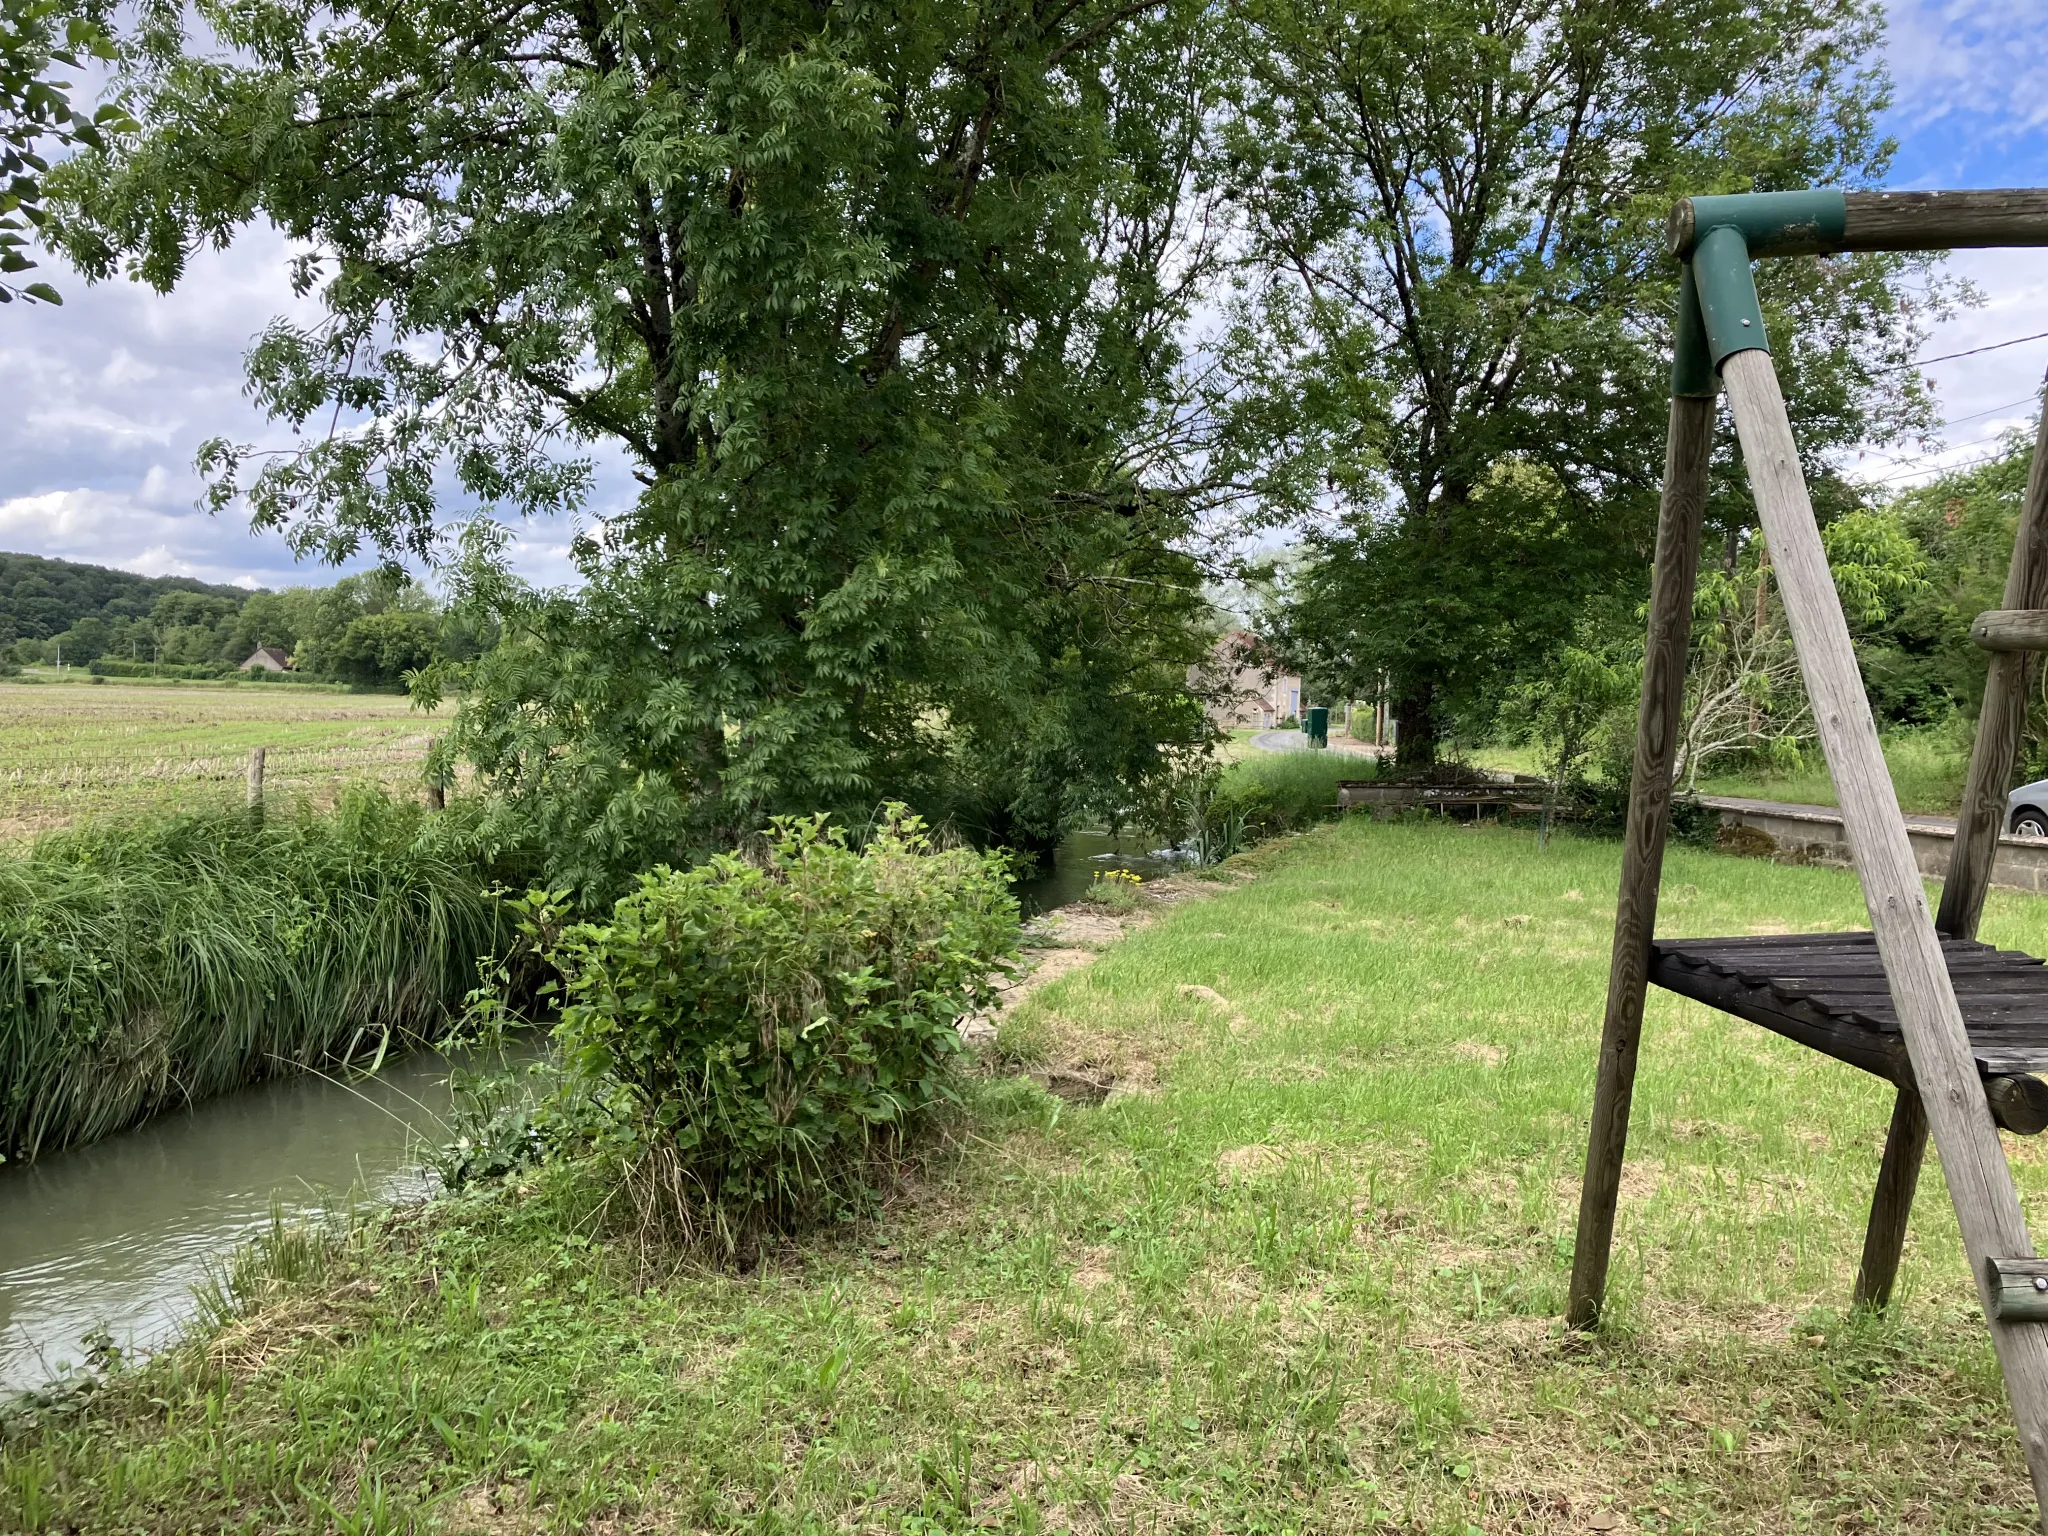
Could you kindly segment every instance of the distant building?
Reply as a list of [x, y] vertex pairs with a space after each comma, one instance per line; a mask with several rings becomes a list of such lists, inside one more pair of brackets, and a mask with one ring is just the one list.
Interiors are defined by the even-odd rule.
[[291, 663], [288, 654], [279, 648], [260, 645], [239, 667], [240, 671], [257, 670], [280, 673], [289, 670]]
[[1270, 729], [1283, 719], [1299, 718], [1302, 701], [1302, 684], [1300, 676], [1273, 668], [1263, 657], [1256, 637], [1242, 630], [1227, 633], [1217, 642], [1209, 669], [1211, 677], [1223, 683], [1224, 696], [1209, 703], [1209, 712], [1216, 724], [1225, 728], [1245, 727]]

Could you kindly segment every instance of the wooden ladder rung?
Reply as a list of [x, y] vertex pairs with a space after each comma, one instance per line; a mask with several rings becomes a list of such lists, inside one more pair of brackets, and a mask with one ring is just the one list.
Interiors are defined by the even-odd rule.
[[2048, 651], [2048, 609], [2001, 609], [1981, 612], [1971, 626], [1970, 638], [1978, 647], [1991, 651]]

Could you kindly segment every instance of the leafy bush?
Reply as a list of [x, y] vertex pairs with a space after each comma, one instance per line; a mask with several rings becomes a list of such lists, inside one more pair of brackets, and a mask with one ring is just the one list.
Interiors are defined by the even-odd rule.
[[950, 1099], [960, 1017], [986, 1003], [1016, 944], [1018, 917], [1002, 856], [936, 847], [918, 820], [896, 805], [862, 848], [820, 817], [777, 819], [756, 856], [722, 855], [692, 869], [656, 868], [616, 905], [610, 922], [566, 927], [548, 948], [565, 981], [559, 1034], [573, 1081], [585, 1093], [623, 1098], [630, 1130], [616, 1150], [646, 1233], [735, 1253], [768, 1233], [836, 1208], [934, 1107]]
[[476, 960], [497, 945], [499, 923], [487, 872], [467, 845], [464, 808], [437, 817], [373, 791], [357, 791], [329, 815], [276, 813], [258, 821], [236, 808], [47, 833], [22, 853], [0, 856], [0, 1157], [21, 1157], [106, 1135], [163, 1108], [224, 1091], [261, 1077], [433, 1039], [476, 978]]
[[1161, 786], [1160, 794], [1140, 808], [1139, 820], [1202, 865], [1214, 864], [1261, 839], [1300, 830], [1338, 815], [1337, 786], [1340, 781], [1371, 777], [1374, 764], [1357, 756], [1333, 751], [1301, 750], [1278, 753], [1261, 752], [1222, 767], [1204, 759], [1193, 762]]

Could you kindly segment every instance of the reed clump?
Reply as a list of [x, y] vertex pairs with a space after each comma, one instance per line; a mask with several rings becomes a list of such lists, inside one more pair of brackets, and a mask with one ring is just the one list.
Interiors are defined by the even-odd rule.
[[366, 788], [348, 793], [332, 813], [216, 809], [47, 833], [21, 853], [0, 855], [0, 1157], [22, 1159], [115, 1132], [175, 1104], [204, 1098], [261, 1078], [430, 1041], [477, 980], [478, 960], [497, 948], [499, 916], [463, 809], [434, 814]]

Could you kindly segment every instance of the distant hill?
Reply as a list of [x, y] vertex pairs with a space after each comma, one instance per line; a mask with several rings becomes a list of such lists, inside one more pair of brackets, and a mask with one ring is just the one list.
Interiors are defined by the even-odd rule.
[[181, 591], [227, 598], [239, 606], [252, 594], [241, 587], [211, 584], [184, 577], [146, 577], [107, 567], [0, 551], [0, 643], [13, 638], [41, 640], [65, 632], [82, 617], [95, 616], [107, 621], [145, 618], [158, 598], [166, 592]]

